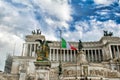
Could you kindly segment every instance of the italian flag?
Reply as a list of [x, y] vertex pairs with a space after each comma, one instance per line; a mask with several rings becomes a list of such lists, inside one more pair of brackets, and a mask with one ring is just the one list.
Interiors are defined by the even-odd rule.
[[67, 48], [73, 50], [77, 50], [74, 46], [70, 45], [67, 41], [66, 43], [66, 40], [62, 38], [61, 45], [62, 48]]

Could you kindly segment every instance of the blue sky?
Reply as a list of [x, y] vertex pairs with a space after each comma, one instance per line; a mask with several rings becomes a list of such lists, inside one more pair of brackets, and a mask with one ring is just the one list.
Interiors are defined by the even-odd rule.
[[14, 45], [15, 47], [15, 55], [20, 55], [22, 50], [21, 48], [22, 44], [23, 42], [24, 44], [25, 35], [30, 34], [32, 30], [40, 28], [42, 32], [43, 36], [44, 34], [48, 40], [60, 40], [59, 37], [59, 29], [63, 30], [62, 31], [62, 36], [68, 41], [77, 41], [80, 39], [83, 41], [95, 41], [100, 39], [103, 35], [103, 30], [113, 31], [114, 35], [119, 37], [120, 31], [120, 1], [118, 0], [0, 0], [0, 49], [0, 54], [3, 56], [0, 56], [0, 69], [3, 70], [4, 66], [4, 62], [7, 55], [10, 54], [12, 55], [14, 50]]

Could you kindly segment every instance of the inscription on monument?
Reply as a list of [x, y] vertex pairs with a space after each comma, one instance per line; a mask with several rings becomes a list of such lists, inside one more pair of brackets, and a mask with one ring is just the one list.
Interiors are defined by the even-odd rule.
[[102, 70], [98, 70], [92, 69], [94, 70], [90, 70], [90, 75], [93, 76], [102, 76], [110, 78], [119, 77], [117, 74], [117, 72], [113, 72]]

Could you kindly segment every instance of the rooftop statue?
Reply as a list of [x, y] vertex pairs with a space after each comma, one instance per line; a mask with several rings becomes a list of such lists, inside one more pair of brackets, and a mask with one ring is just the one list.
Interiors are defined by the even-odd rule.
[[44, 41], [37, 39], [36, 42], [37, 40], [40, 44], [40, 45], [36, 52], [37, 56], [37, 61], [49, 60], [48, 59], [49, 48], [48, 43], [51, 43], [51, 41], [42, 40]]
[[32, 32], [33, 36], [35, 34], [39, 35], [38, 34], [42, 35], [41, 34], [41, 30], [39, 29], [35, 29], [37, 30], [33, 30]]
[[107, 33], [109, 32], [104, 30], [103, 33], [104, 31], [104, 36], [112, 36], [113, 34], [113, 32], [111, 32]]

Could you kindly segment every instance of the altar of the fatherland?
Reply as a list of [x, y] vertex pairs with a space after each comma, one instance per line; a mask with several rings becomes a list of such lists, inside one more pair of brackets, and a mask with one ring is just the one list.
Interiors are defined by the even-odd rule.
[[[89, 42], [85, 42], [79, 43], [79, 41], [77, 42], [69, 42], [71, 46], [72, 45], [78, 50], [73, 50], [61, 47], [61, 42], [59, 41], [47, 41], [44, 35], [40, 34], [42, 33], [38, 31], [37, 32], [33, 32], [33, 34], [29, 35], [26, 36], [25, 41], [26, 41], [23, 45], [21, 56], [8, 56], [5, 63], [5, 67], [4, 72], [0, 72], [0, 80], [120, 80], [120, 38], [109, 35], [104, 35], [99, 41]], [[81, 48], [77, 46], [82, 45], [82, 48]]]

